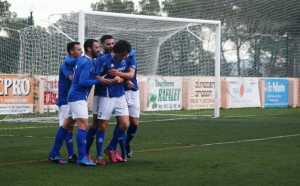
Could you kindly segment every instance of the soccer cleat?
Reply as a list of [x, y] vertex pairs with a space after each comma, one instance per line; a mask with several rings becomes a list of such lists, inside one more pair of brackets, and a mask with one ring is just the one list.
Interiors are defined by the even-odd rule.
[[77, 157], [75, 154], [71, 156], [68, 158], [68, 163], [76, 163], [78, 158]]
[[132, 152], [129, 144], [128, 144], [125, 146], [126, 150], [128, 159], [129, 158], [133, 157], [132, 156]]
[[78, 159], [77, 161], [77, 165], [86, 166], [96, 166], [96, 164], [97, 163], [91, 162], [85, 157], [80, 160]]
[[127, 156], [124, 154], [122, 154], [122, 156], [123, 162], [127, 162]]
[[90, 161], [88, 162], [94, 163], [93, 159], [91, 158], [89, 154], [86, 154], [86, 158]]
[[97, 157], [96, 162], [97, 165], [105, 165], [106, 163], [103, 157]]
[[109, 159], [112, 163], [116, 163], [117, 161], [114, 155], [114, 152], [107, 149], [105, 149], [104, 152], [109, 158]]
[[54, 155], [56, 156], [49, 155], [48, 158], [48, 162], [56, 163], [61, 164], [67, 164], [68, 162], [63, 159], [60, 155]]
[[123, 158], [119, 155], [118, 150], [116, 149], [114, 154], [115, 158], [118, 162], [124, 162]]

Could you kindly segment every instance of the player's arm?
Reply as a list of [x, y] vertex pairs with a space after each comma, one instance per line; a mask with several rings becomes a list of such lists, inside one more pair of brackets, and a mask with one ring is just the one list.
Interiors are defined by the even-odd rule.
[[100, 84], [107, 85], [108, 85], [112, 84], [112, 80], [110, 79], [106, 79], [105, 76], [106, 78], [106, 74], [102, 74], [104, 73], [104, 64], [105, 64], [103, 59], [99, 58], [96, 64], [95, 75], [96, 73], [96, 78], [99, 79], [100, 79]]
[[132, 81], [128, 80], [125, 82], [125, 83], [128, 88], [131, 89], [135, 86], [134, 85]]
[[124, 80], [129, 80], [133, 78], [135, 73], [135, 69], [133, 68], [129, 68], [128, 72], [121, 72], [116, 69], [112, 69], [108, 71], [108, 74], [111, 76], [116, 76], [114, 77], [119, 76], [121, 78], [126, 79]]
[[90, 72], [93, 67], [92, 65], [94, 65], [89, 63], [84, 63], [82, 67], [79, 79], [79, 85], [82, 86], [91, 86], [96, 84], [100, 84], [101, 79], [99, 78], [94, 79], [90, 79]]
[[128, 67], [128, 72], [121, 72], [115, 69], [112, 69], [108, 71], [108, 74], [112, 76], [118, 76], [126, 80], [130, 80], [134, 77], [137, 64], [136, 59], [134, 56], [130, 56], [127, 60], [127, 65], [129, 68]]
[[112, 78], [112, 83], [115, 84], [123, 83], [124, 81], [124, 79], [119, 76], [115, 76], [113, 80]]
[[78, 59], [80, 58], [78, 57], [73, 59], [69, 56], [66, 56], [64, 60], [64, 64], [67, 66], [75, 67]]
[[73, 74], [69, 76], [68, 78], [71, 82], [73, 79], [74, 75]]
[[104, 85], [108, 85], [113, 84], [113, 79], [108, 79], [104, 78], [107, 76], [106, 74], [101, 76], [100, 75], [96, 75], [96, 78], [99, 79], [100, 79], [100, 84]]
[[101, 75], [96, 75], [96, 78], [98, 78], [102, 81], [99, 83], [105, 85], [116, 84], [123, 83], [124, 79], [119, 77], [120, 76], [116, 76], [112, 79], [108, 79], [104, 78], [108, 75], [107, 74], [100, 76]]
[[71, 81], [73, 80], [74, 73], [72, 69], [64, 64], [62, 64], [61, 67], [61, 69], [63, 73], [65, 78]]

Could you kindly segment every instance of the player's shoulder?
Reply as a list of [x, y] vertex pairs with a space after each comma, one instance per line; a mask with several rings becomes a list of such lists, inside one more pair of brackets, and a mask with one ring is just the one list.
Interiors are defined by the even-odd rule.
[[129, 62], [134, 61], [136, 60], [135, 56], [136, 52], [136, 50], [132, 49], [129, 54], [128, 59], [127, 57], [127, 61], [131, 61]]
[[81, 56], [78, 60], [78, 63], [81, 64], [85, 64], [87, 62], [93, 62], [92, 59], [91, 59], [88, 57], [84, 55], [85, 56]]
[[64, 62], [66, 62], [72, 60], [72, 58], [68, 55], [64, 58]]
[[135, 63], [134, 64], [136, 63], [136, 59], [135, 56], [128, 56], [130, 57], [126, 58], [126, 62], [129, 64]]
[[104, 54], [100, 51], [98, 54], [98, 58], [100, 58], [105, 55], [106, 54]]
[[129, 57], [131, 57], [135, 55], [136, 54], [136, 50], [132, 49], [131, 50], [129, 54]]
[[78, 61], [82, 61], [88, 59], [88, 57], [84, 55], [82, 57], [81, 55], [78, 59]]
[[71, 58], [68, 54], [64, 59], [63, 65], [64, 64], [68, 66], [75, 66], [76, 62], [77, 62], [77, 58], [75, 59]]
[[100, 59], [104, 60], [105, 61], [111, 59], [112, 57], [111, 53], [107, 53], [109, 54], [106, 54], [100, 57]]

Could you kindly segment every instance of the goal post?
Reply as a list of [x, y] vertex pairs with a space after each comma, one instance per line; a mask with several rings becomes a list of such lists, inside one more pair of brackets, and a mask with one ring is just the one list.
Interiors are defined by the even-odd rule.
[[[137, 49], [137, 53], [147, 51], [147, 49], [142, 49], [143, 42], [146, 42], [147, 37], [155, 39], [156, 36], [160, 42], [156, 45], [152, 46], [149, 43], [148, 47], [156, 47], [157, 51], [155, 49], [148, 49], [155, 51], [151, 53], [153, 54], [157, 52], [155, 61], [148, 60], [153, 66], [151, 67], [148, 66], [149, 70], [142, 70], [141, 75], [159, 75], [158, 70], [159, 60], [163, 60], [160, 57], [162, 52], [173, 52], [171, 51], [159, 51], [163, 48], [161, 46], [167, 41], [170, 43], [172, 39], [176, 39], [176, 35], [180, 32], [185, 32], [189, 34], [188, 36], [182, 36], [192, 38], [193, 42], [197, 42], [200, 46], [195, 53], [199, 53], [195, 55], [205, 55], [209, 56], [208, 52], [212, 52], [213, 54], [212, 58], [214, 61], [214, 65], [206, 63], [203, 57], [196, 62], [208, 65], [202, 68], [207, 68], [207, 66], [214, 66], [214, 71], [212, 74], [203, 72], [199, 73], [196, 71], [191, 71], [190, 74], [171, 74], [173, 76], [213, 76], [215, 81], [214, 92], [214, 104], [212, 116], [215, 117], [219, 117], [220, 99], [220, 58], [221, 36], [221, 22], [216, 20], [204, 20], [194, 19], [178, 18], [154, 16], [137, 15], [129, 14], [92, 11], [86, 11], [80, 10], [78, 18], [78, 40], [83, 44], [85, 40], [90, 37], [97, 38], [104, 34], [110, 34], [119, 39], [127, 39], [133, 44], [133, 48]], [[211, 47], [214, 51], [205, 51], [200, 48], [203, 47]], [[98, 29], [93, 28], [93, 23], [99, 24]], [[214, 32], [212, 33], [205, 34], [198, 32]], [[202, 38], [205, 37], [210, 37], [213, 35], [214, 38]], [[180, 44], [180, 41], [176, 41], [176, 45]], [[97, 31], [91, 35], [92, 30]], [[140, 65], [137, 72], [141, 72], [140, 69]], [[128, 36], [128, 34], [132, 34], [134, 36]], [[169, 77], [170, 74], [164, 73]], [[149, 58], [154, 56], [148, 55]], [[138, 66], [140, 61], [138, 58]], [[147, 59], [141, 58], [146, 61]], [[141, 39], [138, 42], [137, 39]]]

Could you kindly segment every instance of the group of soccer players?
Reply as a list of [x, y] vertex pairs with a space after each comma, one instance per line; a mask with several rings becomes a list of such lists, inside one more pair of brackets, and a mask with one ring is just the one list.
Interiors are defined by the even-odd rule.
[[[57, 104], [59, 108], [59, 114], [60, 126], [57, 132], [53, 146], [48, 157], [48, 161], [63, 164], [68, 163], [76, 163], [79, 165], [87, 166], [106, 165], [102, 152], [104, 152], [112, 163], [123, 162], [132, 157], [132, 152], [130, 147], [130, 143], [138, 129], [140, 111], [139, 100], [139, 91], [136, 77], [137, 69], [137, 64], [135, 56], [135, 52], [131, 47], [130, 43], [125, 40], [120, 40], [115, 43], [112, 35], [103, 35], [100, 40], [102, 47], [101, 52], [99, 42], [93, 39], [87, 39], [84, 43], [84, 47], [85, 55], [81, 57], [82, 53], [81, 47], [79, 42], [74, 42], [68, 43], [67, 47], [68, 55], [60, 68], [59, 77], [59, 86]], [[117, 123], [111, 140], [107, 147], [103, 150], [105, 135], [109, 120], [111, 116], [115, 116]], [[93, 113], [93, 121], [91, 126], [89, 126], [88, 119], [88, 104], [87, 99], [93, 85], [95, 85], [92, 113]], [[77, 136], [78, 158], [75, 154], [72, 139], [72, 132], [76, 122], [78, 126]], [[69, 156], [67, 161], [60, 156], [59, 152], [65, 140]], [[94, 140], [96, 135], [96, 148], [97, 152], [95, 161], [91, 158], [90, 149]], [[117, 149], [118, 143], [120, 146], [121, 156]]]

